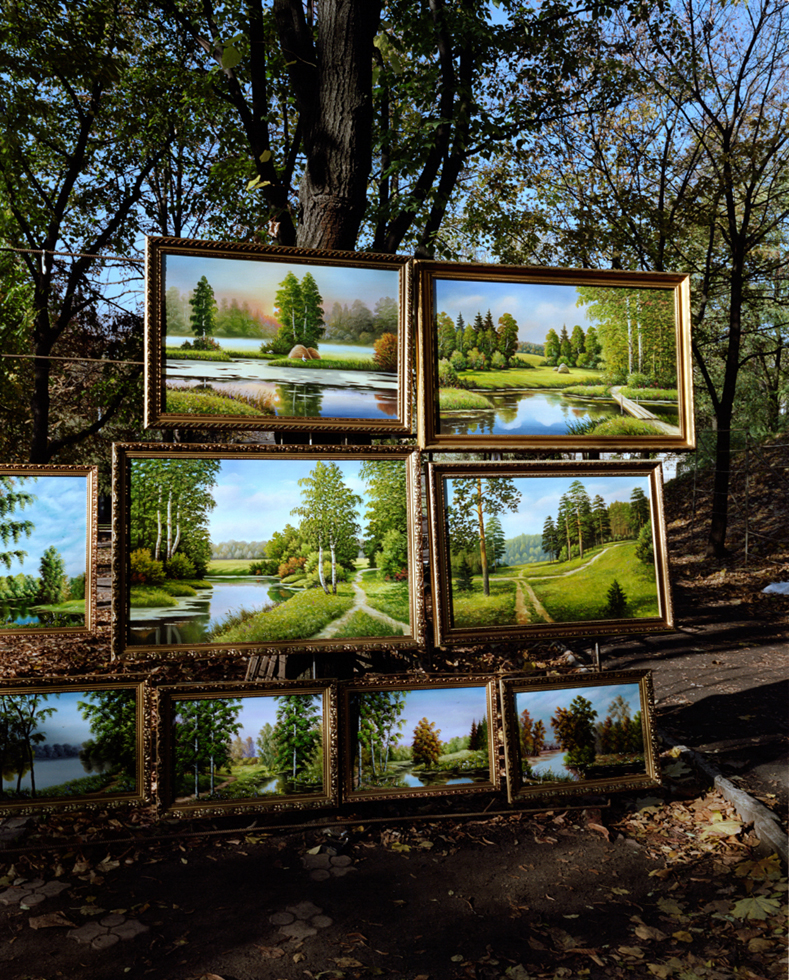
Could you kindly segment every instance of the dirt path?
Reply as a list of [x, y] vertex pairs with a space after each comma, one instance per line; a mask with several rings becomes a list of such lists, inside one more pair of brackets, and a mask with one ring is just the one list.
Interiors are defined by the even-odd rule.
[[605, 548], [583, 565], [565, 572], [553, 575], [547, 575], [537, 576], [542, 580], [560, 578], [566, 577], [588, 568], [596, 561], [600, 558], [615, 545]]
[[351, 584], [354, 591], [354, 604], [350, 609], [337, 619], [333, 620], [330, 624], [312, 638], [317, 639], [330, 638], [348, 622], [354, 613], [360, 610], [375, 619], [379, 620], [396, 629], [401, 629], [405, 634], [410, 630], [409, 624], [397, 620], [373, 608], [367, 604], [365, 591], [354, 580]]
[[[533, 605], [536, 612], [542, 617], [545, 622], [551, 623], [555, 622], [538, 598], [532, 587], [525, 578], [518, 578], [517, 583], [516, 606], [517, 622], [520, 624], [527, 623], [531, 621], [528, 613], [525, 608], [522, 589], [526, 591]], [[526, 618], [521, 620], [518, 605], [519, 601], [522, 608], [526, 614]]]

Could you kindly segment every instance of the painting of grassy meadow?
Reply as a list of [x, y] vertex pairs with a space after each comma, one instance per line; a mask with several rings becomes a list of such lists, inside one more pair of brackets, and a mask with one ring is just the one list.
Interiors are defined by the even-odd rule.
[[408, 452], [373, 452], [330, 457], [275, 452], [233, 456], [176, 454], [165, 450], [130, 459], [126, 576], [127, 592], [125, 642], [129, 647], [277, 645], [310, 641], [325, 645], [348, 641], [413, 642], [410, 584]]
[[449, 625], [445, 635], [451, 636], [453, 631], [499, 629], [510, 631], [548, 630], [565, 624], [626, 623], [660, 618], [661, 612], [652, 522], [651, 480], [648, 472], [615, 473], [600, 467], [575, 473], [530, 475], [509, 468], [504, 472], [482, 467], [450, 476], [438, 464], [445, 510], [443, 559], [438, 556], [437, 565], [446, 565], [446, 588], [439, 582], [439, 594], [446, 597]]
[[439, 277], [433, 279], [432, 325], [436, 371], [436, 436], [441, 438], [506, 436], [551, 437], [679, 437], [677, 374], [677, 332], [674, 289], [637, 286], [515, 282]]
[[9, 469], [0, 474], [0, 565], [6, 573], [0, 575], [0, 631], [31, 631], [86, 627], [86, 597], [90, 595], [88, 495], [90, 478], [84, 473], [52, 474], [44, 471], [39, 475]]
[[354, 690], [349, 693], [349, 717], [353, 719], [347, 766], [352, 775], [350, 790], [354, 793], [395, 792], [399, 794], [431, 790], [445, 792], [490, 787], [492, 780], [491, 769], [487, 686], [470, 684], [466, 686], [390, 687], [373, 690]]

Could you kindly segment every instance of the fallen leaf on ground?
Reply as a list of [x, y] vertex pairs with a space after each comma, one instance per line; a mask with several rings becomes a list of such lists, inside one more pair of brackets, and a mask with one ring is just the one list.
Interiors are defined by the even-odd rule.
[[364, 964], [352, 957], [341, 957], [334, 960], [335, 964], [341, 969], [346, 969], [361, 968]]
[[743, 823], [735, 820], [721, 820], [714, 821], [703, 828], [701, 836], [704, 837], [715, 835], [716, 836], [733, 836], [739, 833], [743, 828]]
[[636, 927], [635, 933], [641, 940], [661, 940], [666, 938], [666, 934], [657, 928], [642, 924]]
[[735, 904], [730, 913], [738, 918], [742, 918], [764, 920], [777, 913], [780, 909], [780, 902], [760, 895], [756, 895], [742, 899]]
[[29, 923], [30, 927], [34, 929], [62, 927], [67, 927], [76, 928], [76, 924], [72, 922], [61, 912], [55, 912], [39, 916], [30, 918]]
[[617, 949], [625, 955], [632, 956], [639, 958], [643, 958], [644, 954], [643, 950], [639, 947], [621, 946]]
[[258, 946], [257, 947], [260, 951], [263, 957], [272, 959], [284, 957], [286, 952], [280, 947], [274, 946], [276, 947]]

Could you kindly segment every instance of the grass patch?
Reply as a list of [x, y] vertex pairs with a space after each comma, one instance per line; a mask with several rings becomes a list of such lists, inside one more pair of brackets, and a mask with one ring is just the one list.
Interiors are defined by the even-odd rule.
[[459, 372], [459, 377], [475, 388], [495, 390], [518, 389], [562, 389], [581, 384], [593, 384], [599, 381], [602, 372], [586, 369], [571, 369], [569, 374], [559, 374], [551, 368], [539, 368], [527, 370], [510, 368], [498, 371], [467, 371]]
[[623, 415], [604, 419], [588, 431], [596, 436], [653, 436], [661, 434], [660, 430], [649, 421]]
[[676, 389], [640, 388], [623, 387], [620, 392], [623, 396], [632, 400], [649, 401], [659, 401], [678, 402], [678, 393]]
[[[213, 559], [208, 563], [207, 574], [221, 576], [249, 576], [249, 567], [252, 561], [261, 559]], [[274, 564], [272, 561], [272, 569]]]
[[279, 358], [271, 361], [272, 366], [297, 368], [307, 368], [311, 370], [317, 370], [321, 369], [336, 370], [379, 371], [381, 370], [372, 359], [355, 359], [323, 358], [304, 361], [290, 358]]
[[167, 580], [159, 586], [170, 595], [176, 597], [185, 597], [197, 595], [196, 589], [182, 580]]
[[452, 388], [440, 388], [439, 393], [439, 408], [440, 412], [460, 411], [471, 409], [489, 409], [494, 407], [487, 397], [476, 392]]
[[76, 614], [84, 614], [85, 608], [85, 599], [79, 600], [69, 600], [58, 604], [42, 605], [35, 605], [30, 607], [31, 612], [46, 612]]
[[[606, 605], [606, 594], [615, 578], [627, 596], [625, 619], [657, 617], [659, 613], [654, 567], [641, 562], [635, 556], [636, 541], [616, 543], [588, 568], [581, 568], [572, 576], [553, 579], [527, 577], [532, 588], [551, 616], [558, 622], [577, 622], [603, 619]], [[557, 570], [568, 571], [571, 566], [579, 567], [584, 561], [576, 558], [573, 562], [562, 563], [555, 566]]]
[[223, 630], [213, 637], [214, 641], [225, 643], [262, 643], [306, 639], [318, 633], [353, 606], [353, 597], [349, 594], [327, 595], [320, 589], [311, 589], [298, 594], [269, 610], [257, 613], [243, 622]]
[[563, 394], [592, 398], [603, 398], [610, 399], [611, 395], [611, 387], [606, 385], [573, 385], [563, 389]]
[[212, 626], [207, 632], [207, 639], [211, 641], [216, 641], [224, 632], [233, 628], [240, 627], [258, 614], [267, 612], [273, 607], [269, 605], [258, 608], [248, 609], [242, 606], [238, 609], [226, 613], [224, 617]]
[[393, 627], [383, 621], [373, 617], [361, 610], [357, 610], [351, 616], [344, 626], [332, 634], [332, 639], [351, 639], [359, 637], [379, 637], [400, 636], [404, 635], [404, 630]]
[[410, 608], [408, 586], [407, 581], [402, 582], [386, 581], [379, 572], [370, 571], [359, 575], [356, 581], [366, 593], [368, 605], [374, 609], [404, 623], [410, 623]]
[[177, 414], [220, 415], [263, 416], [274, 416], [275, 412], [266, 394], [257, 397], [244, 395], [230, 391], [221, 393], [211, 389], [191, 389], [175, 388], [168, 386], [166, 390], [166, 412]]
[[226, 362], [232, 360], [226, 351], [207, 351], [165, 347], [165, 355], [168, 360], [175, 359]]
[[130, 608], [157, 607], [174, 607], [178, 605], [177, 600], [169, 593], [162, 588], [141, 585], [130, 587]]
[[226, 349], [223, 351], [233, 359], [250, 359], [271, 360], [278, 356], [273, 353], [250, 350], [238, 350]]
[[515, 621], [516, 586], [514, 582], [490, 581], [490, 596], [486, 597], [483, 593], [480, 577], [474, 577], [472, 592], [459, 592], [453, 588], [452, 597], [452, 618], [454, 628], [463, 628], [512, 625]]

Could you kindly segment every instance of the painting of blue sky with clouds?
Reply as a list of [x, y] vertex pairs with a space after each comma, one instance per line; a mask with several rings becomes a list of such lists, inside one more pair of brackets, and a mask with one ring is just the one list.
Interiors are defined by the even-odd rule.
[[164, 258], [164, 328], [161, 339], [165, 357], [166, 413], [221, 416], [356, 419], [387, 421], [398, 416], [398, 342], [400, 311], [399, 269], [259, 260], [210, 256], [168, 254]]
[[392, 688], [370, 691], [355, 691], [350, 694], [350, 715], [356, 719], [354, 743], [348, 763], [353, 769], [353, 791], [449, 790], [462, 787], [470, 789], [479, 784], [491, 784], [486, 686], [480, 685], [466, 687]]
[[411, 636], [406, 458], [299, 458], [279, 455], [260, 458], [177, 458], [160, 454], [156, 458], [132, 459], [128, 539], [129, 553], [129, 614], [126, 642], [132, 646], [195, 644], [227, 645], [362, 640], [388, 642]]
[[4, 574], [0, 574], [0, 630], [52, 629], [84, 626], [88, 545], [88, 478], [84, 475], [51, 475], [29, 476], [7, 471], [0, 478], [0, 562]]
[[516, 737], [520, 764], [520, 778], [524, 788], [552, 783], [576, 783], [589, 779], [645, 774], [643, 730], [640, 685], [636, 682], [609, 685], [568, 687], [515, 692]]

